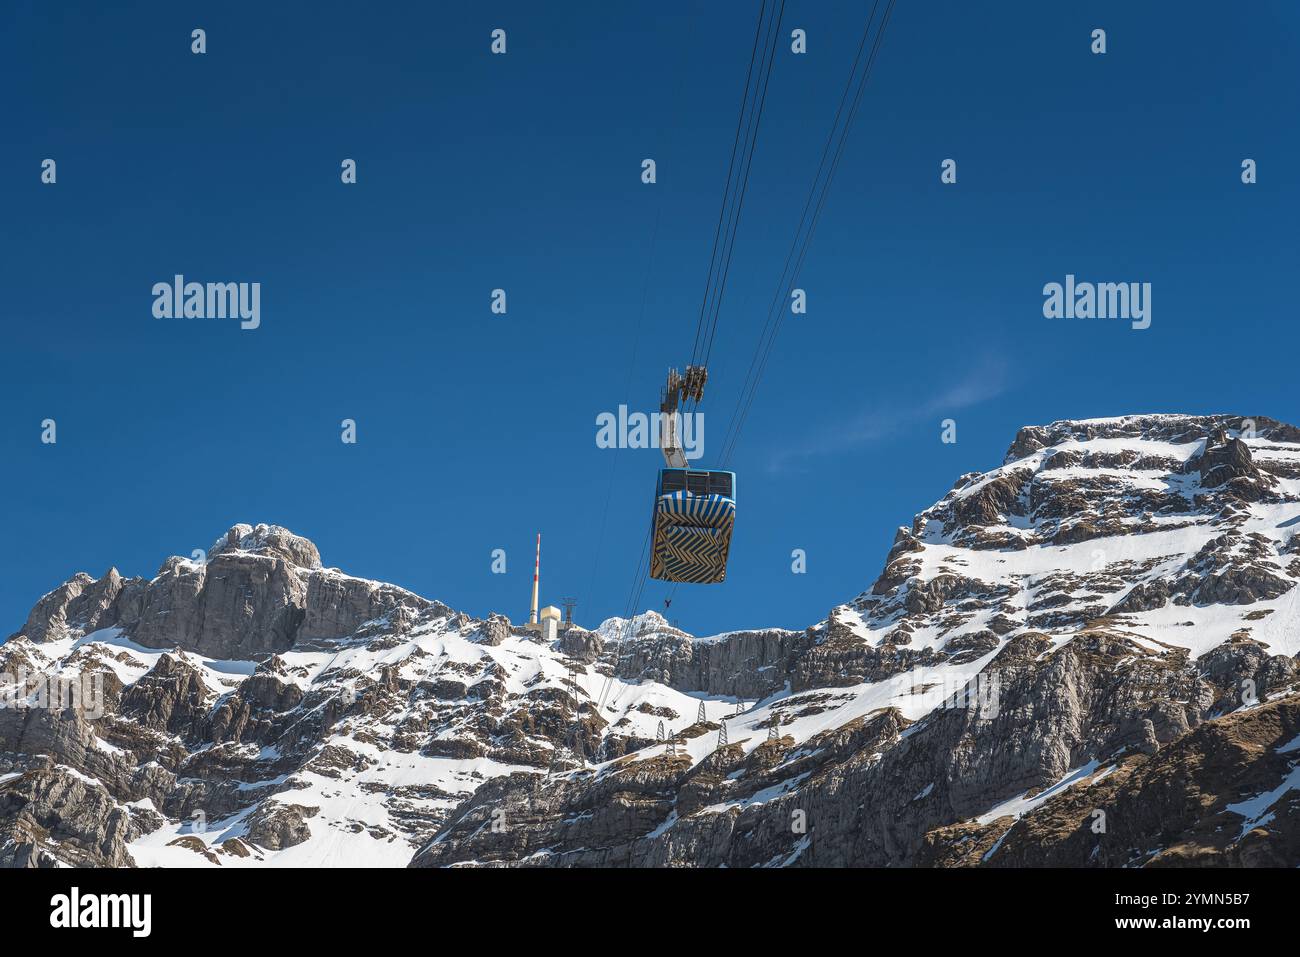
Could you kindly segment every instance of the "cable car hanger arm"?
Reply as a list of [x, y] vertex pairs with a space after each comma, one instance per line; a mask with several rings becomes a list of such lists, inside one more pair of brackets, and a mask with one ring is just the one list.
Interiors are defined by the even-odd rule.
[[688, 399], [693, 399], [698, 407], [708, 376], [706, 367], [687, 365], [685, 377], [674, 368], [669, 370], [665, 386], [661, 394], [660, 419], [660, 448], [668, 468], [688, 468], [688, 463], [682, 446], [679, 408]]

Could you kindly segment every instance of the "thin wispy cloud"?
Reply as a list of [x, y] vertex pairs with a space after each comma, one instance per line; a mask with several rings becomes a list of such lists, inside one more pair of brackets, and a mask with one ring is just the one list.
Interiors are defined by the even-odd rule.
[[937, 431], [943, 418], [992, 399], [1007, 391], [1008, 367], [1004, 359], [994, 357], [984, 357], [964, 369], [959, 378], [938, 384], [930, 396], [919, 402], [902, 404], [893, 399], [879, 402], [859, 411], [851, 418], [819, 426], [803, 441], [782, 449], [768, 463], [773, 472], [799, 466], [815, 458], [859, 450], [914, 427], [931, 426]]

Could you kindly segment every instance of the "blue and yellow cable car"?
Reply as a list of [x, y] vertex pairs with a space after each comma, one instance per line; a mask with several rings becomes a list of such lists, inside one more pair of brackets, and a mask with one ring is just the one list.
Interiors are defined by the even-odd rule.
[[724, 580], [736, 509], [736, 477], [734, 472], [667, 468], [659, 471], [653, 513], [650, 578], [663, 581], [693, 583], [719, 583]]

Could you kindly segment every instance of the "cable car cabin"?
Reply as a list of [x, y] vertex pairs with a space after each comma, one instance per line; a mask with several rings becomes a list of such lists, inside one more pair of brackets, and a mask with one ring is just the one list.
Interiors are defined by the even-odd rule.
[[735, 473], [727, 471], [700, 471], [670, 468], [660, 470], [654, 502], [650, 577], [657, 580], [691, 583], [719, 583], [724, 580], [735, 515]]

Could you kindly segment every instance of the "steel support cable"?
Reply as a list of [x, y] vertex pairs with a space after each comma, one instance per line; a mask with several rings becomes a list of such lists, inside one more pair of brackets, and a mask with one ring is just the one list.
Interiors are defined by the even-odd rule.
[[724, 461], [729, 460], [734, 444], [731, 437], [741, 419], [741, 411], [745, 406], [746, 395], [753, 387], [754, 377], [764, 351], [764, 344], [768, 339], [773, 323], [778, 321], [778, 309], [789, 286], [793, 285], [793, 278], [787, 279], [810, 213], [827, 165], [844, 110], [850, 103], [850, 97], [881, 0], [876, 0], [864, 29], [861, 39], [824, 146], [817, 170], [809, 190], [793, 240], [785, 261], [771, 305], [737, 401], [736, 409], [723, 441]]
[[[784, 293], [792, 285], [798, 275], [811, 242], [850, 131], [895, 1], [888, 1], [850, 107], [848, 116], [837, 142], [835, 136], [847, 100], [857, 73], [857, 69], [879, 7], [880, 0], [876, 0], [864, 30], [854, 62], [837, 110], [818, 169], [803, 210], [798, 228], [784, 267], [768, 317], [756, 348], [746, 380], [747, 395], [743, 389], [737, 405], [739, 419], [734, 418], [724, 443], [723, 467], [729, 461], [765, 370], [783, 315], [778, 308]], [[622, 641], [633, 625], [632, 611], [640, 602], [648, 572], [648, 553], [638, 566], [639, 580], [634, 589], [635, 595], [629, 602], [629, 612], [616, 647], [621, 648]], [[749, 145], [749, 153], [751, 157], [757, 134], [757, 123], [761, 118], [761, 104], [765, 101], [767, 84], [770, 79], [771, 60], [769, 60], [758, 107], [759, 114], [754, 126], [754, 138]], [[605, 699], [620, 659], [616, 653], [614, 669], [607, 678], [598, 710], [603, 710]], [[748, 177], [748, 162], [745, 168], [745, 183], [742, 187], [734, 219], [737, 224]], [[706, 351], [706, 365], [716, 327], [717, 310], [716, 308]], [[819, 195], [817, 188], [829, 154], [831, 162]], [[801, 246], [800, 240], [811, 207], [812, 218]], [[772, 38], [779, 36], [780, 17], [778, 16], [775, 29], [770, 26]], [[725, 286], [725, 270], [729, 268], [730, 256], [728, 252], [722, 281]], [[693, 358], [698, 354], [699, 330], [697, 326], [696, 348]], [[836, 144], [834, 154], [830, 153], [832, 144]], [[794, 272], [789, 272], [792, 260], [794, 264]], [[720, 309], [720, 291], [717, 304]], [[669, 594], [675, 594], [675, 586]], [[781, 9], [783, 14], [784, 0]]]
[[[763, 54], [759, 64], [761, 78], [755, 89], [757, 99], [749, 106], [742, 162], [738, 176], [740, 187], [727, 222], [724, 238], [721, 277], [714, 284], [708, 334], [703, 357], [693, 352], [692, 363], [708, 366], [719, 321], [722, 302], [736, 241], [768, 92], [784, 15], [785, 0], [781, 0], [780, 4], [773, 16], [767, 19], [766, 34], [763, 39]], [[678, 590], [675, 582], [666, 594], [670, 603]], [[700, 402], [696, 401], [693, 407], [698, 408]]]
[[[641, 301], [624, 391], [626, 395], [630, 395], [632, 378], [639, 349], [640, 335], [644, 320], [649, 282], [653, 271], [654, 258], [662, 210], [662, 202], [657, 209], [647, 256], [647, 263], [641, 295]], [[611, 462], [610, 475], [599, 529], [597, 549], [593, 555], [592, 569], [589, 578], [588, 595], [593, 595], [597, 569], [603, 549], [603, 545], [617, 468], [618, 456], [614, 456]]]
[[[662, 194], [660, 194], [651, 238], [647, 254], [647, 264], [643, 284], [637, 324], [625, 382], [625, 393], [630, 395], [632, 379], [638, 353], [641, 330], [643, 326], [649, 282], [653, 271], [654, 259], [663, 206]], [[601, 554], [617, 468], [617, 456], [611, 463], [611, 468], [596, 550], [593, 557], [592, 573], [589, 577], [588, 595], [594, 593], [595, 577]], [[676, 64], [676, 83], [673, 95], [673, 103], [680, 102], [683, 76], [682, 66], [685, 60], [685, 47]], [[643, 558], [638, 564], [638, 574], [646, 552], [643, 544]], [[602, 694], [602, 703], [608, 688], [608, 681]], [[647, 544], [650, 537], [647, 532]]]
[[[705, 289], [692, 352], [692, 365], [698, 364], [701, 343], [706, 345], [705, 365], [715, 337], [722, 297], [733, 253], [773, 66], [785, 4], [782, 0], [774, 16], [768, 17], [767, 0], [762, 0], [733, 143], [723, 201], [720, 207]], [[619, 660], [618, 654], [624, 637], [631, 630], [636, 611], [644, 592], [651, 562], [649, 532], [629, 598], [625, 623], [616, 642], [615, 669]], [[603, 709], [613, 677], [613, 670], [605, 682], [598, 709]], [[754, 66], [757, 61], [761, 78], [754, 82]], [[736, 156], [741, 155], [741, 165], [737, 171]], [[759, 60], [760, 39], [763, 53]]]
[[[658, 193], [657, 209], [650, 242], [647, 252], [647, 262], [631, 353], [625, 380], [625, 394], [631, 395], [631, 384], [638, 354], [641, 331], [643, 327], [649, 282], [652, 274], [663, 205], [662, 193]], [[589, 576], [588, 595], [594, 594], [596, 573], [603, 550], [603, 543], [616, 474], [618, 458], [614, 457], [612, 461], [596, 550], [593, 555], [592, 571]], [[674, 68], [675, 82], [672, 98], [674, 104], [680, 102], [684, 76], [682, 68], [686, 58], [686, 51], [684, 46]]]
[[706, 309], [714, 279], [715, 269], [723, 226], [729, 205], [733, 179], [735, 178], [735, 161], [740, 148], [742, 131], [749, 101], [752, 78], [767, 8], [767, 0], [761, 0], [760, 9], [735, 132], [723, 198], [719, 211], [706, 279], [706, 284], [692, 350], [690, 365], [694, 365], [702, 333], [705, 327]]
[[[695, 364], [704, 335], [709, 302], [721, 294], [716, 288], [719, 267], [725, 263], [728, 268], [747, 181], [768, 84], [785, 0], [781, 0], [780, 11], [775, 18], [768, 17], [768, 0], [761, 0], [741, 104], [739, 109], [724, 194], [719, 213], [692, 354], [691, 365]], [[643, 595], [651, 564], [650, 537], [648, 532], [630, 594], [625, 623], [616, 642], [616, 668], [623, 637], [631, 628], [636, 609]], [[603, 708], [612, 677], [611, 672], [602, 691], [600, 707]], [[755, 64], [762, 77], [755, 82]], [[739, 172], [736, 163], [738, 155], [742, 158]], [[764, 52], [761, 61], [759, 57], [760, 45]], [[739, 198], [733, 202], [733, 191]]]
[[[781, 276], [763, 333], [751, 364], [751, 373], [747, 378], [737, 410], [724, 442], [723, 466], [730, 462], [767, 365], [777, 335], [784, 317], [783, 299], [797, 279], [810, 246], [843, 152], [896, 0], [888, 0], [848, 114], [833, 155], [805, 237], [800, 244], [798, 230]], [[877, 0], [863, 37], [864, 44], [879, 4]], [[816, 178], [808, 201], [817, 193]], [[852, 87], [853, 71], [845, 93]], [[834, 128], [827, 147], [834, 139]], [[792, 258], [795, 266], [789, 270]], [[805, 216], [809, 206], [805, 203]]]
[[721, 306], [737, 236], [755, 150], [759, 133], [776, 53], [776, 46], [780, 38], [780, 27], [783, 20], [785, 0], [781, 0], [781, 5], [769, 25], [770, 40], [765, 47], [766, 54], [765, 67], [757, 104], [751, 112], [751, 127], [748, 137], [748, 149], [742, 169], [741, 187], [736, 205], [720, 281], [717, 285], [713, 310], [702, 365], [708, 366], [719, 321]]
[[747, 419], [769, 360], [778, 333], [785, 314], [781, 306], [784, 296], [797, 280], [816, 231], [830, 188], [844, 151], [852, 125], [894, 5], [894, 0], [889, 0], [884, 13], [842, 134], [833, 157], [831, 166], [813, 215], [807, 236], [802, 245], [796, 262], [784, 289], [779, 288], [774, 299], [775, 321], [770, 335], [762, 351], [762, 357], [739, 419], [725, 451], [724, 462], [729, 462], [738, 444], [740, 431]]
[[619, 655], [623, 641], [632, 626], [632, 612], [643, 593], [649, 570], [651, 539], [651, 532], [648, 528], [640, 553], [640, 557], [625, 611], [625, 625], [620, 629], [615, 644], [614, 665], [603, 686], [597, 709], [598, 713], [602, 713], [613, 678], [617, 671], [620, 659]]

